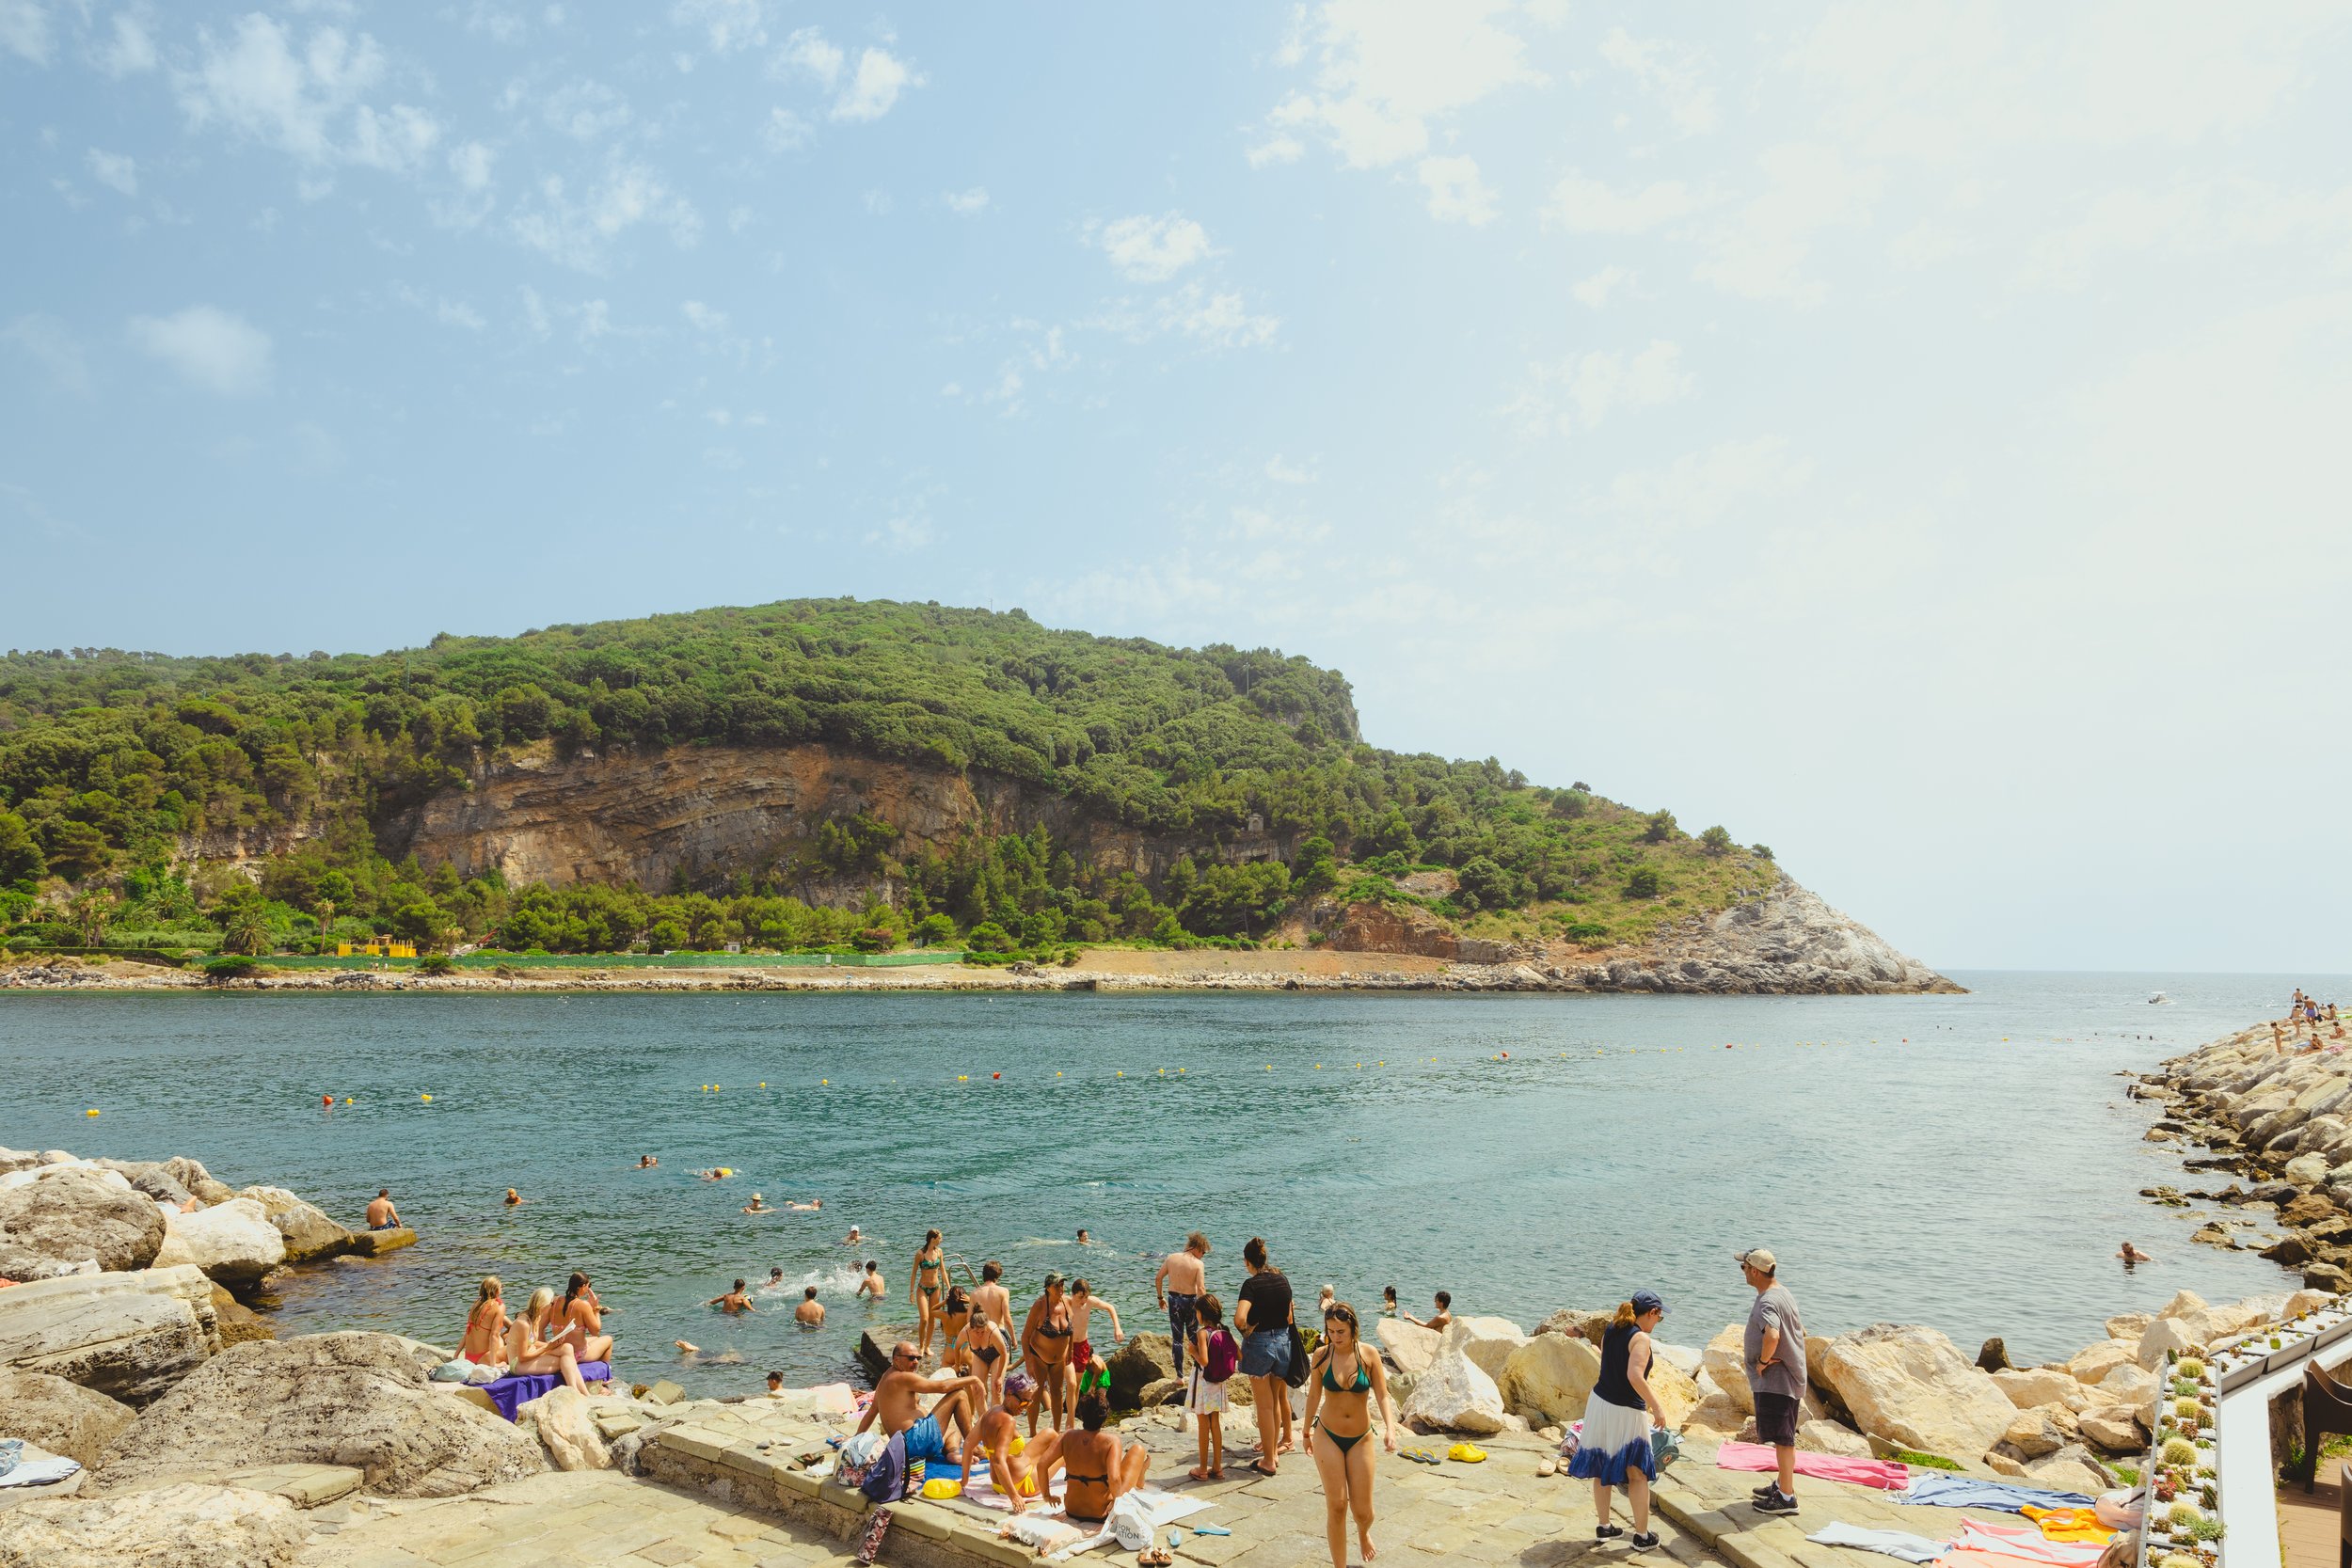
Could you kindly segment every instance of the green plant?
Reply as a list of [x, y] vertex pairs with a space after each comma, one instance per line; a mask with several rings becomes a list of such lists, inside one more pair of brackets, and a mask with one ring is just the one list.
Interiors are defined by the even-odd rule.
[[2140, 1479], [2140, 1471], [2135, 1466], [2119, 1463], [2107, 1466], [2126, 1486], [2137, 1486]]
[[2194, 1465], [2197, 1455], [2195, 1446], [2185, 1438], [2175, 1437], [2165, 1443], [2160, 1452], [2162, 1463], [2173, 1465]]
[[2185, 1499], [2172, 1502], [2166, 1515], [2168, 1522], [2176, 1528], [2185, 1529], [2188, 1525], [2202, 1516], [2197, 1507]]
[[1916, 1450], [1898, 1449], [1893, 1456], [1898, 1462], [1914, 1466], [1921, 1466], [1957, 1472], [1962, 1469], [1961, 1464], [1944, 1456]]
[[444, 976], [455, 974], [458, 966], [448, 955], [435, 954], [421, 958], [417, 965], [417, 974], [431, 976]]
[[229, 955], [211, 958], [202, 964], [201, 971], [207, 982], [215, 985], [225, 985], [233, 980], [248, 976], [259, 971], [262, 967], [255, 958], [245, 955]]
[[2199, 1359], [2191, 1357], [2180, 1360], [2177, 1364], [2177, 1368], [2182, 1376], [2192, 1379], [2201, 1378], [2205, 1371], [2204, 1363]]
[[2185, 1422], [2194, 1422], [2199, 1420], [2202, 1414], [2202, 1406], [2194, 1396], [2175, 1399], [2173, 1407], [2175, 1416]]
[[2223, 1538], [2226, 1532], [2226, 1525], [2223, 1520], [2208, 1515], [2201, 1515], [2185, 1526], [2183, 1531], [2190, 1540], [2204, 1543], [2217, 1542]]

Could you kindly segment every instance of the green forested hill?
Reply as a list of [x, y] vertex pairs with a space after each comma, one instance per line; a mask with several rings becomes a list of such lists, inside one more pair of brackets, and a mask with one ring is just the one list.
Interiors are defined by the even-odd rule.
[[[1613, 934], [1660, 908], [1720, 908], [1746, 858], [1719, 829], [1692, 841], [1663, 813], [1643, 816], [1575, 789], [1539, 789], [1500, 764], [1393, 753], [1363, 744], [1346, 681], [1299, 657], [1218, 646], [1192, 650], [1042, 627], [1025, 615], [883, 602], [810, 600], [545, 629], [512, 638], [437, 637], [425, 647], [390, 653], [186, 658], [92, 649], [10, 652], [0, 663], [0, 880], [21, 919], [36, 892], [100, 925], [228, 928], [244, 942], [297, 940], [331, 926], [500, 938], [514, 946], [757, 943], [894, 940], [924, 918], [1002, 928], [1017, 942], [1248, 933], [1279, 913], [1294, 877], [1327, 886], [1360, 865], [1455, 867], [1462, 884], [1442, 913], [1549, 906], [1569, 927]], [[381, 859], [373, 832], [389, 813], [463, 782], [500, 749], [545, 741], [561, 749], [815, 743], [918, 764], [994, 773], [1064, 793], [1086, 811], [1148, 830], [1214, 841], [1257, 815], [1299, 850], [1290, 867], [1180, 866], [1171, 888], [1100, 874], [1039, 837], [970, 845], [947, 859], [894, 860], [895, 830], [861, 819], [827, 825], [803, 852], [838, 876], [888, 875], [907, 888], [900, 907], [843, 917], [806, 910], [745, 874], [724, 890], [521, 891]], [[208, 833], [322, 820], [326, 837], [265, 872], [261, 892], [208, 879], [185, 855]]]

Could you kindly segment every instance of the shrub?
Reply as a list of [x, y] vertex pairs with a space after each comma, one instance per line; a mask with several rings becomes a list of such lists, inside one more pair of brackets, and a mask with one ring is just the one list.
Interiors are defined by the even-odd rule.
[[1720, 857], [1729, 852], [1734, 847], [1734, 842], [1727, 830], [1719, 824], [1707, 828], [1700, 836], [1699, 841], [1702, 851], [1711, 857]]
[[1653, 866], [1642, 865], [1634, 868], [1629, 878], [1625, 891], [1626, 896], [1629, 898], [1646, 899], [1658, 897], [1661, 887], [1659, 873]]
[[1770, 847], [1761, 843], [1750, 845], [1750, 851], [1758, 859], [1771, 863], [1774, 859], [1774, 854]]
[[422, 958], [416, 968], [420, 974], [431, 976], [445, 976], [456, 973], [458, 967], [449, 956], [437, 954]]
[[1904, 1449], [1898, 1449], [1893, 1456], [1898, 1462], [1914, 1466], [1922, 1466], [1943, 1470], [1958, 1472], [1963, 1466], [1952, 1459], [1940, 1455]]
[[244, 955], [227, 955], [207, 960], [201, 967], [208, 984], [225, 985], [233, 980], [253, 974], [262, 967], [254, 958]]
[[1012, 937], [1002, 926], [993, 921], [986, 921], [975, 927], [967, 936], [966, 946], [969, 952], [979, 954], [1000, 954], [1009, 952], [1014, 945]]
[[877, 954], [889, 952], [898, 944], [897, 933], [884, 926], [872, 926], [857, 931], [851, 939], [852, 946], [861, 953]]
[[1643, 834], [1643, 841], [1648, 843], [1664, 843], [1672, 839], [1679, 830], [1674, 814], [1669, 810], [1661, 809], [1648, 816], [1646, 827]]

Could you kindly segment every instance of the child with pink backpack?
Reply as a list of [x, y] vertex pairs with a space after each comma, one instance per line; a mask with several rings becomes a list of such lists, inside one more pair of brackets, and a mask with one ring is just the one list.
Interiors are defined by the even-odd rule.
[[1226, 1385], [1234, 1373], [1240, 1357], [1240, 1345], [1224, 1326], [1221, 1304], [1214, 1294], [1202, 1294], [1195, 1305], [1197, 1323], [1189, 1349], [1192, 1368], [1185, 1407], [1198, 1418], [1200, 1463], [1189, 1472], [1194, 1481], [1223, 1480], [1221, 1416], [1228, 1406]]

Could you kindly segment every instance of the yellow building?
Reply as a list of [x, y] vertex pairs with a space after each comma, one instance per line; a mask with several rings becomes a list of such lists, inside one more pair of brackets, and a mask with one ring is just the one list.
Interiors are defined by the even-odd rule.
[[413, 943], [386, 938], [355, 943], [338, 941], [336, 952], [337, 957], [365, 956], [388, 958], [414, 958], [418, 956]]

